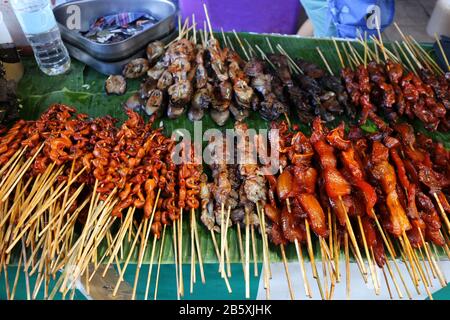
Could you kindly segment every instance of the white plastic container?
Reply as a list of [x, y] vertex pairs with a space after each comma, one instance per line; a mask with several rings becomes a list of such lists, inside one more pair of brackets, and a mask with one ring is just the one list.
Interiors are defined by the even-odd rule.
[[442, 35], [450, 37], [450, 0], [438, 0], [434, 8], [431, 16], [427, 26], [427, 33], [433, 37], [437, 34], [440, 36]]

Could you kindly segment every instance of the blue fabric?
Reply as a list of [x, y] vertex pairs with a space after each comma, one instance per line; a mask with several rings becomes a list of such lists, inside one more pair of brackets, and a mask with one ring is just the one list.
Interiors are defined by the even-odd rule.
[[377, 35], [377, 26], [379, 26], [381, 31], [382, 31], [391, 24], [394, 18], [395, 10], [395, 0], [390, 0], [328, 0], [329, 13], [337, 32], [337, 36], [345, 38], [354, 38], [365, 33], [369, 35]]
[[314, 29], [314, 37], [327, 37], [336, 36], [337, 32], [332, 20], [332, 18], [329, 12], [329, 8], [327, 0], [301, 0], [301, 3], [313, 25]]

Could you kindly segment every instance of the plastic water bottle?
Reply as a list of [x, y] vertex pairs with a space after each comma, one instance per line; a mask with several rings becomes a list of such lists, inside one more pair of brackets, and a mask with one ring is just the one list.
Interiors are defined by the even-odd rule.
[[57, 25], [49, 0], [12, 0], [11, 4], [22, 28], [29, 42], [33, 49], [36, 60], [41, 70], [48, 75], [57, 75], [62, 74], [69, 70], [71, 61], [67, 50], [62, 41], [60, 32]]

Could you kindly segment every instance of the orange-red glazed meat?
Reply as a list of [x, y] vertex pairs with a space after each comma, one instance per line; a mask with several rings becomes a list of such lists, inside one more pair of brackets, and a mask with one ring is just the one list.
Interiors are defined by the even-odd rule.
[[301, 205], [303, 210], [307, 213], [308, 217], [311, 227], [318, 237], [319, 236], [324, 237], [328, 237], [328, 231], [326, 218], [322, 208], [318, 200], [313, 194], [308, 194], [304, 193], [297, 196], [297, 198]]

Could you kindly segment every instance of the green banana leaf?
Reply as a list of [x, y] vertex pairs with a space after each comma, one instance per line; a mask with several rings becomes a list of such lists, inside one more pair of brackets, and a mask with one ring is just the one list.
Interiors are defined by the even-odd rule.
[[[48, 77], [41, 73], [33, 60], [26, 58], [24, 62], [26, 71], [25, 75], [19, 86], [19, 95], [22, 105], [21, 114], [24, 119], [35, 119], [53, 103], [63, 103], [76, 107], [78, 111], [86, 113], [93, 117], [109, 115], [123, 121], [126, 117], [121, 105], [139, 89], [139, 80], [128, 81], [128, 92], [123, 96], [109, 96], [105, 94], [104, 88], [105, 76], [77, 61], [73, 61], [72, 69], [68, 74], [55, 77]], [[332, 40], [300, 38], [295, 36], [265, 35], [242, 33], [238, 35], [244, 43], [248, 42], [258, 54], [257, 46], [267, 53], [279, 43], [292, 58], [301, 58], [316, 63], [325, 69], [325, 65], [318, 53], [317, 48], [321, 50], [334, 73], [337, 74], [341, 66]], [[204, 263], [217, 261], [210, 233], [202, 226], [198, 219], [200, 243]], [[185, 115], [176, 120], [162, 119], [166, 132], [169, 136], [176, 128], [185, 128], [193, 133], [193, 123], [188, 120]], [[229, 232], [229, 253], [231, 262], [241, 262], [238, 244], [236, 228], [232, 228]], [[174, 262], [172, 235], [172, 228], [168, 228], [162, 258], [162, 263], [170, 263]], [[190, 232], [186, 214], [183, 237], [183, 261], [190, 262]], [[450, 133], [433, 133], [427, 132], [420, 123], [413, 123], [417, 128], [435, 139], [444, 143], [446, 147], [450, 149]], [[246, 121], [250, 127], [255, 129], [266, 128], [268, 123], [260, 118], [259, 114], [253, 113]], [[280, 249], [272, 246], [270, 252], [270, 262], [281, 261]], [[257, 260], [262, 260], [262, 245], [261, 236], [256, 231]], [[208, 114], [203, 120], [203, 130], [217, 127]], [[244, 57], [243, 52], [233, 34], [226, 34], [234, 47]], [[285, 251], [289, 260], [297, 259], [294, 246], [288, 246]], [[125, 254], [121, 258], [125, 260], [131, 243], [125, 240]], [[363, 128], [368, 131], [377, 130], [370, 122]], [[221, 130], [234, 127], [231, 118]], [[145, 261], [149, 260], [151, 250], [147, 250]], [[291, 119], [293, 123], [298, 123], [294, 114]], [[319, 246], [316, 242], [315, 253], [319, 253]], [[308, 131], [308, 127], [300, 126], [301, 130]], [[424, 46], [425, 50], [430, 51], [430, 46]], [[136, 259], [137, 254], [135, 251], [132, 261]], [[102, 252], [107, 245], [102, 243]], [[245, 52], [250, 53], [247, 46]], [[151, 247], [151, 240], [147, 246]], [[221, 39], [220, 34], [215, 35]], [[355, 44], [359, 51], [359, 45]], [[218, 241], [220, 236], [216, 235]], [[386, 47], [391, 48], [387, 43]]]

